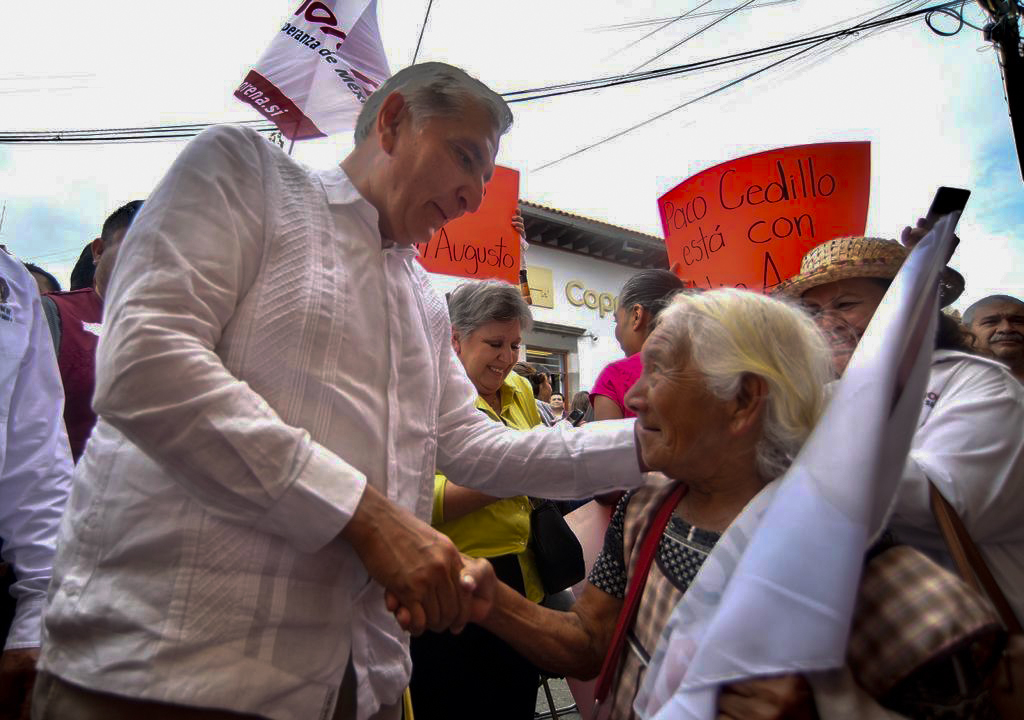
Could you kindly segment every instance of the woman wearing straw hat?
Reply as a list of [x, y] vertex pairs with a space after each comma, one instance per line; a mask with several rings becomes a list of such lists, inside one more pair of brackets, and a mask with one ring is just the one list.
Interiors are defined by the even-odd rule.
[[[929, 483], [933, 483], [958, 512], [1019, 618], [1024, 616], [1024, 454], [1024, 391], [1002, 364], [967, 353], [963, 335], [953, 319], [940, 312], [940, 323], [926, 397], [892, 516], [891, 528], [899, 540], [918, 548], [949, 567], [953, 565], [930, 509]], [[896, 241], [862, 237], [848, 237], [828, 241], [810, 250], [802, 260], [800, 273], [777, 287], [775, 294], [800, 300], [812, 313], [832, 344], [835, 371], [840, 375], [908, 252]], [[940, 278], [940, 303], [944, 308], [963, 292], [964, 278], [948, 266]]]

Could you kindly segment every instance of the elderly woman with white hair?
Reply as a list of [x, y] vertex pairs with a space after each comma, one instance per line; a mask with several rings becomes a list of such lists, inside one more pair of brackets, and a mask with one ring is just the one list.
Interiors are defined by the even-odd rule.
[[[749, 292], [725, 289], [696, 294], [679, 294], [661, 314], [657, 327], [643, 345], [643, 373], [625, 398], [636, 417], [643, 462], [655, 472], [644, 487], [623, 497], [613, 515], [602, 550], [575, 605], [566, 613], [531, 604], [510, 588], [498, 584], [491, 609], [480, 623], [547, 670], [582, 679], [596, 675], [607, 653], [644, 536], [661, 506], [675, 504], [670, 518], [662, 531], [635, 622], [629, 630], [630, 651], [622, 653], [609, 697], [613, 718], [629, 718], [651, 654], [669, 617], [720, 536], [751, 499], [786, 470], [814, 426], [825, 404], [824, 386], [831, 374], [826, 343], [809, 318], [788, 304]], [[753, 708], [766, 703], [780, 714], [765, 717], [811, 717], [815, 706], [803, 680], [791, 676], [725, 690], [719, 699], [722, 716], [738, 718], [759, 717]]]
[[[499, 638], [479, 627], [470, 625], [460, 634], [428, 632], [412, 641], [413, 676], [411, 685], [413, 708], [417, 717], [476, 718], [487, 707], [500, 707], [500, 717], [532, 719], [539, 679], [536, 667]], [[527, 430], [542, 424], [530, 381], [511, 371], [518, 361], [523, 332], [532, 327], [532, 315], [518, 287], [496, 280], [463, 283], [448, 298], [453, 348], [478, 394], [476, 407], [491, 420], [517, 430]], [[502, 499], [449, 482], [443, 474], [436, 475], [431, 525], [448, 536], [466, 556], [489, 559], [498, 577], [529, 603], [541, 602], [545, 595], [529, 544], [532, 506], [528, 497], [521, 496]]]
[[[786, 472], [815, 425], [826, 403], [825, 386], [832, 374], [828, 342], [809, 317], [786, 302], [738, 289], [676, 295], [643, 346], [643, 374], [625, 398], [636, 417], [642, 460], [654, 471], [643, 488], [624, 496], [614, 512], [602, 550], [575, 605], [566, 613], [531, 604], [511, 589], [489, 577], [475, 620], [546, 670], [578, 678], [594, 677], [603, 666], [611, 719], [635, 718], [633, 703], [667, 621], [723, 532], [755, 496]], [[976, 702], [969, 714], [942, 717], [990, 717], [973, 711], [986, 706], [987, 698], [969, 695], [984, 684], [983, 656], [951, 651], [946, 639], [966, 638], [976, 629], [959, 616], [979, 612], [990, 617], [980, 599], [972, 595], [941, 621], [928, 614], [937, 643], [919, 643], [919, 636], [901, 637], [888, 624], [889, 585], [880, 604], [862, 589], [852, 625], [859, 641], [878, 636], [871, 629], [883, 626], [887, 659], [850, 650], [845, 668], [809, 674], [756, 678], [721, 688], [716, 717], [743, 720], [834, 718], [898, 718], [930, 705], [935, 678], [941, 679], [940, 701], [969, 697]], [[935, 576], [922, 573], [920, 581], [901, 576], [903, 584], [893, 598], [904, 612], [904, 624], [917, 628], [915, 607], [901, 593], [928, 593]], [[636, 614], [627, 623], [620, 618], [628, 590], [644, 571], [648, 567]], [[874, 561], [895, 548], [883, 541], [870, 550], [864, 576], [876, 583], [882, 572]], [[612, 646], [619, 621], [624, 623], [625, 644]]]

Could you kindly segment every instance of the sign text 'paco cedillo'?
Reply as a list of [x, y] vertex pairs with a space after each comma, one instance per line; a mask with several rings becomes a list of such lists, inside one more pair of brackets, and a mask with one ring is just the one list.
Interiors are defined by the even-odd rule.
[[835, 237], [865, 233], [870, 185], [870, 142], [845, 142], [806, 145], [772, 150], [740, 158], [710, 168], [682, 182], [659, 199], [659, 210], [671, 266], [683, 277], [701, 287], [735, 286], [766, 292], [798, 271], [801, 258], [810, 248]]

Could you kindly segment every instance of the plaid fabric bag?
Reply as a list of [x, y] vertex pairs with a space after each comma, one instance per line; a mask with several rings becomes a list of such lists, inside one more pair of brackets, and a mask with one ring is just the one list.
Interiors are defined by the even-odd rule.
[[980, 720], [995, 717], [989, 693], [991, 678], [1007, 640], [1000, 619], [988, 601], [957, 577], [911, 547], [896, 544], [873, 556], [866, 564], [857, 599], [846, 660], [859, 684], [884, 706], [913, 718], [976, 718]]
[[939, 528], [962, 579], [975, 591], [986, 596], [994, 606], [1009, 635], [1008, 643], [1001, 656], [991, 689], [993, 703], [1003, 720], [1021, 720], [1024, 716], [1024, 629], [987, 565], [979, 549], [975, 544], [955, 509], [942, 495], [933, 483], [930, 488], [932, 510]]

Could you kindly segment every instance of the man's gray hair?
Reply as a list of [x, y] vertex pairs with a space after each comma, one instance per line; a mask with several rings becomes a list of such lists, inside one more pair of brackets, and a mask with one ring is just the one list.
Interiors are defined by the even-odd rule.
[[462, 337], [467, 337], [482, 326], [491, 322], [506, 322], [518, 320], [523, 331], [528, 331], [532, 326], [533, 320], [529, 306], [523, 298], [519, 288], [508, 283], [499, 280], [470, 281], [457, 287], [449, 296], [448, 301], [449, 313], [453, 329]]
[[392, 76], [367, 99], [357, 119], [354, 138], [357, 144], [369, 136], [385, 99], [394, 92], [401, 92], [409, 107], [412, 117], [418, 122], [433, 116], [459, 116], [470, 102], [475, 102], [489, 112], [500, 135], [505, 134], [512, 125], [513, 118], [512, 113], [503, 98], [485, 85], [459, 68], [441, 62], [426, 62], [404, 68]]
[[1011, 296], [999, 294], [995, 294], [981, 299], [974, 303], [964, 311], [962, 318], [964, 325], [968, 327], [972, 325], [977, 310], [984, 306], [998, 302], [1006, 302], [1013, 303], [1024, 306], [1024, 300]]

